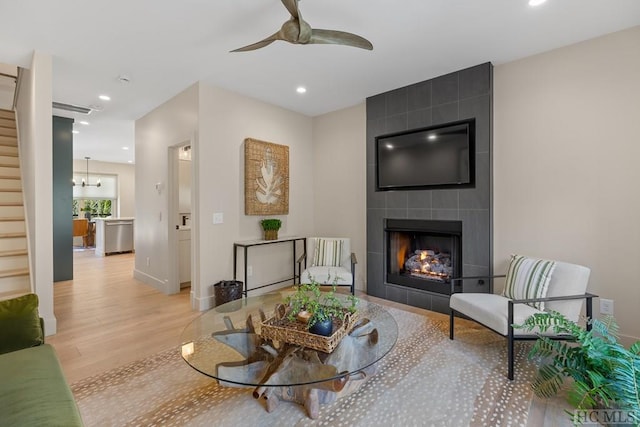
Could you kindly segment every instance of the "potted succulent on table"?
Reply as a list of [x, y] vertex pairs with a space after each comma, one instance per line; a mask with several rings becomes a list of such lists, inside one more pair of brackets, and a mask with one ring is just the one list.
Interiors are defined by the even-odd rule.
[[[616, 411], [624, 411], [632, 425], [640, 425], [640, 341], [636, 342], [628, 349], [618, 342], [617, 337], [618, 326], [613, 317], [607, 316], [601, 320], [597, 319], [591, 320], [592, 330], [588, 331], [557, 312], [534, 314], [521, 325], [514, 326], [530, 331], [537, 328], [541, 333], [551, 328], [555, 333], [567, 334], [572, 341], [571, 343], [556, 341], [540, 335], [530, 352], [530, 358], [540, 357], [542, 362], [532, 383], [533, 391], [540, 397], [552, 397], [559, 391], [566, 377], [574, 378], [568, 394], [568, 402], [578, 410], [603, 409], [612, 409]], [[575, 414], [569, 413], [575, 423]]]
[[296, 320], [306, 322], [309, 332], [319, 335], [327, 336], [331, 336], [333, 329], [333, 324], [335, 319], [345, 320], [346, 315], [350, 313], [355, 313], [358, 300], [354, 295], [347, 295], [346, 301], [340, 298], [336, 294], [337, 287], [334, 282], [332, 286], [332, 290], [328, 292], [322, 292], [318, 283], [311, 277], [311, 283], [296, 285], [296, 291], [284, 300], [289, 306], [288, 319], [292, 321]]
[[264, 240], [276, 240], [278, 237], [278, 231], [281, 227], [282, 223], [280, 219], [269, 218], [271, 219], [264, 219], [260, 221], [260, 223], [264, 232]]

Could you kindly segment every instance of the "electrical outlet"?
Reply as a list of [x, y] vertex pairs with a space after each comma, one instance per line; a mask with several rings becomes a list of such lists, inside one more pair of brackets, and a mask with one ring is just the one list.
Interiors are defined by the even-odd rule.
[[614, 313], [614, 301], [610, 299], [602, 299], [601, 297], [600, 302], [600, 314], [609, 315], [613, 315]]
[[249, 277], [253, 275], [253, 271], [252, 266], [247, 266], [247, 276], [249, 276]]
[[150, 266], [150, 259], [148, 256], [146, 259], [146, 266]]
[[213, 214], [213, 224], [222, 224], [223, 222], [223, 213], [218, 212]]

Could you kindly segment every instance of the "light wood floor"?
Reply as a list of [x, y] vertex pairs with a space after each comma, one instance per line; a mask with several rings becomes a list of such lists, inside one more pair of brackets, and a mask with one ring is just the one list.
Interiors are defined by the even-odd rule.
[[54, 283], [54, 310], [57, 320], [58, 331], [56, 335], [47, 337], [46, 341], [55, 347], [68, 381], [72, 383], [78, 380], [128, 363], [176, 346], [180, 344], [180, 334], [189, 321], [201, 313], [191, 311], [188, 288], [175, 295], [168, 296], [133, 278], [134, 254], [121, 254], [104, 257], [96, 257], [93, 250], [74, 251], [74, 280]]
[[[180, 335], [185, 326], [201, 313], [191, 310], [189, 298], [190, 288], [183, 289], [179, 294], [168, 296], [133, 278], [134, 254], [123, 254], [100, 257], [95, 256], [93, 250], [74, 251], [74, 280], [54, 284], [54, 310], [58, 324], [58, 333], [45, 339], [56, 349], [69, 384], [180, 345]], [[561, 400], [547, 402], [535, 399], [529, 414], [528, 427], [569, 425]], [[359, 297], [434, 318], [445, 319], [445, 315], [361, 294]], [[459, 320], [468, 327], [481, 327], [474, 323]]]
[[[74, 280], [54, 283], [54, 310], [57, 320], [58, 331], [56, 335], [47, 337], [46, 341], [54, 346], [58, 354], [68, 381], [72, 383], [84, 378], [128, 363], [179, 345], [181, 332], [190, 321], [201, 313], [191, 310], [189, 298], [190, 288], [183, 289], [179, 294], [168, 296], [133, 278], [134, 254], [121, 254], [104, 257], [96, 257], [93, 250], [75, 250], [74, 255]], [[425, 315], [442, 316], [425, 310], [367, 296], [362, 293], [361, 297]]]

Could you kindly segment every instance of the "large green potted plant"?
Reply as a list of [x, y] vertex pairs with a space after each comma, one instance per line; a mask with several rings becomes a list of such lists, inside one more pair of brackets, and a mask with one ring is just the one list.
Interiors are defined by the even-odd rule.
[[264, 232], [264, 240], [276, 240], [278, 237], [278, 231], [281, 227], [282, 221], [279, 219], [269, 218], [271, 219], [264, 219], [260, 221], [260, 223]]
[[[530, 358], [538, 358], [541, 363], [532, 384], [535, 394], [541, 397], [550, 397], [556, 395], [567, 377], [574, 379], [568, 393], [568, 402], [578, 410], [601, 409], [614, 409], [621, 410], [632, 419], [634, 425], [640, 424], [640, 341], [636, 342], [628, 349], [617, 341], [618, 326], [613, 317], [608, 316], [600, 320], [591, 320], [592, 330], [589, 331], [556, 312], [534, 314], [521, 325], [515, 326], [529, 331], [539, 330], [538, 338], [530, 352]], [[555, 334], [567, 334], [570, 338], [570, 342], [553, 340], [540, 334], [550, 329]]]
[[296, 320], [306, 322], [308, 330], [312, 333], [320, 335], [331, 336], [333, 323], [335, 319], [339, 319], [343, 321], [348, 313], [355, 313], [358, 300], [355, 296], [349, 295], [344, 299], [339, 298], [336, 294], [337, 286], [333, 283], [331, 291], [327, 292], [322, 292], [319, 284], [312, 277], [310, 283], [295, 285], [296, 289], [294, 293], [288, 296], [285, 301], [289, 306], [288, 318], [292, 321]]

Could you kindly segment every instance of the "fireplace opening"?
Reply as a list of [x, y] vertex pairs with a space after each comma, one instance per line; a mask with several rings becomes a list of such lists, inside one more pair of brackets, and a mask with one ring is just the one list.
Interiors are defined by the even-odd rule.
[[[461, 246], [462, 226], [461, 221], [413, 220], [387, 219], [385, 228], [386, 240], [386, 282], [399, 285], [449, 295], [451, 294], [451, 280], [461, 276], [462, 266]], [[461, 286], [458, 282], [454, 282], [457, 287]]]
[[404, 273], [412, 276], [446, 283], [450, 283], [453, 271], [450, 254], [445, 252], [439, 252], [429, 249], [417, 249], [414, 253], [404, 264]]

